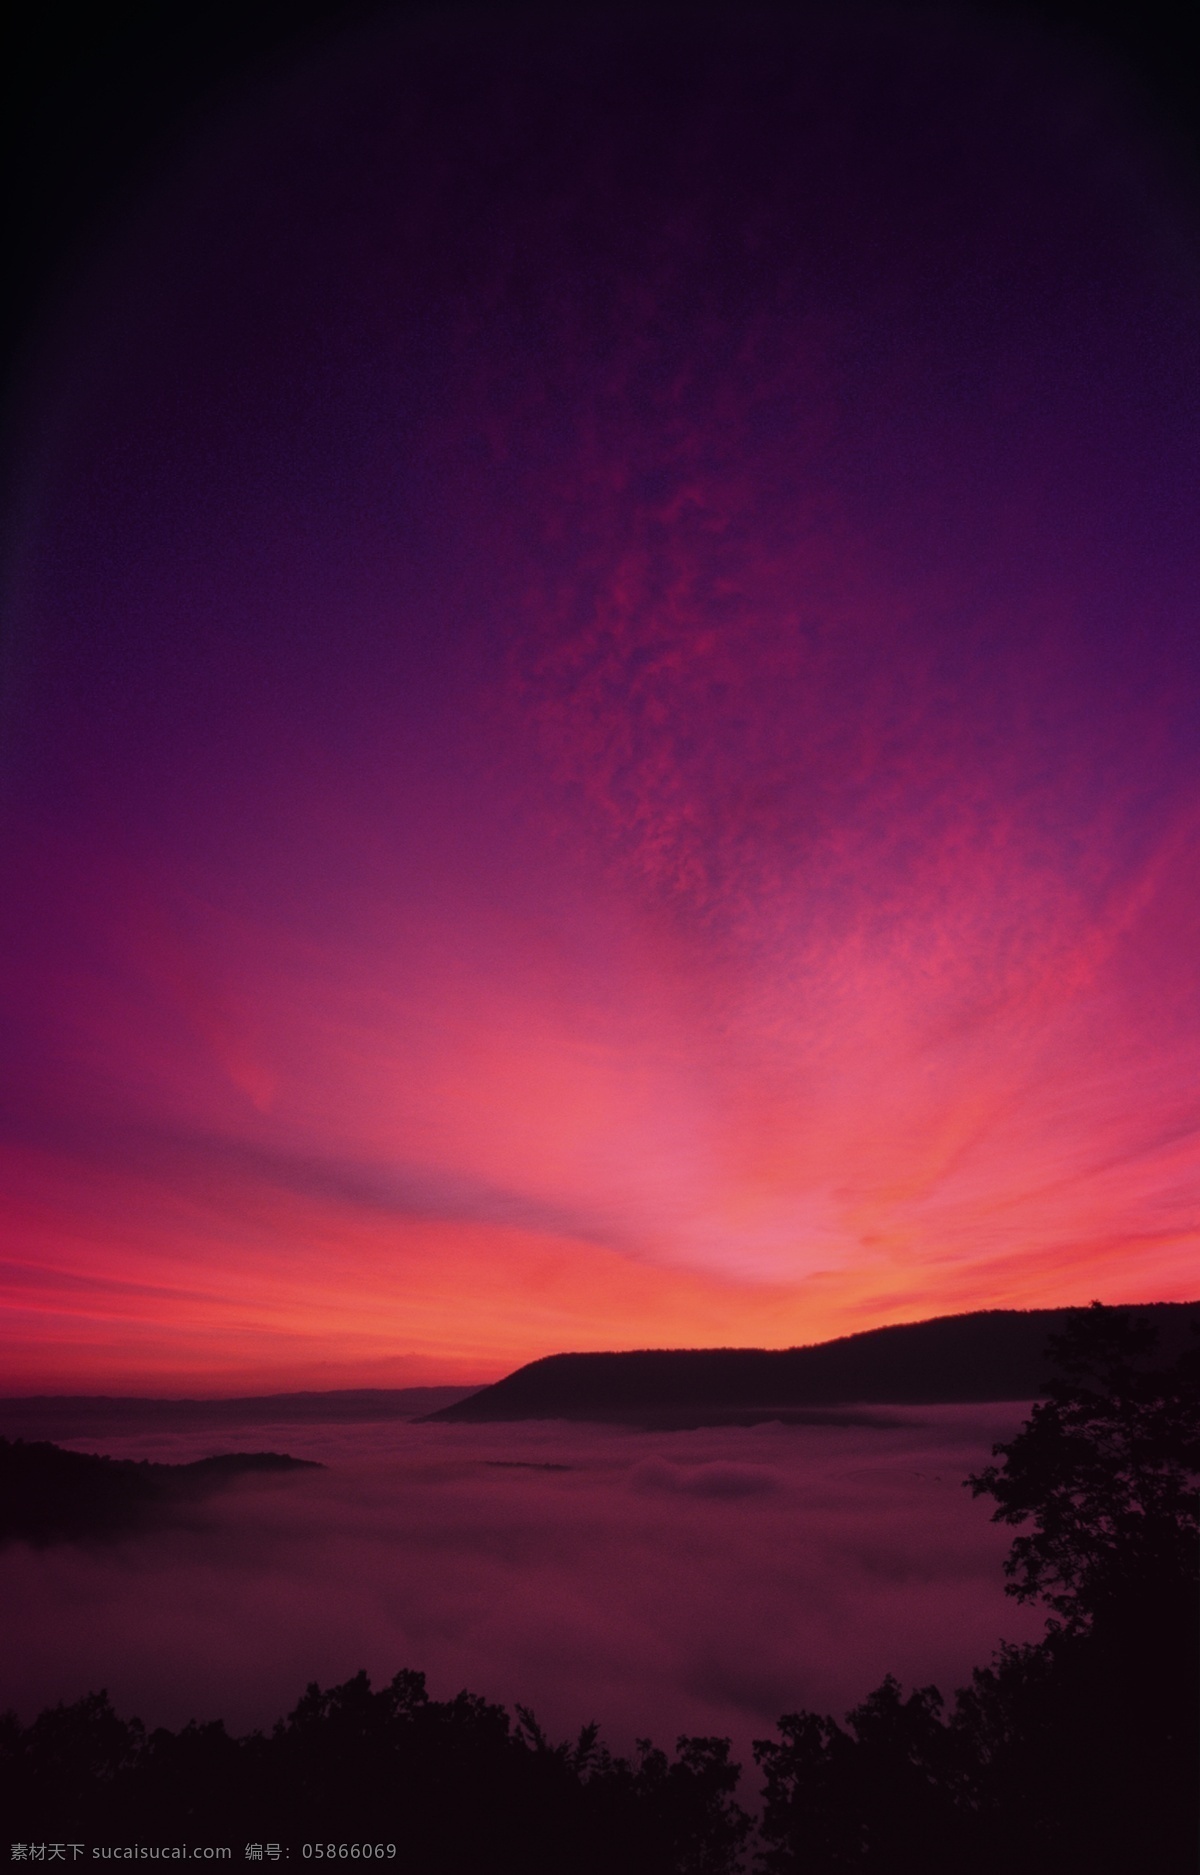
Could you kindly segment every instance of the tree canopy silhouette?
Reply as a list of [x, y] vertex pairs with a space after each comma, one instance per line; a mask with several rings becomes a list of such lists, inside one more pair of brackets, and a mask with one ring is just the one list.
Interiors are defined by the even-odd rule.
[[1097, 1304], [1078, 1313], [1065, 1332], [1049, 1340], [1048, 1355], [1056, 1369], [1020, 1434], [993, 1450], [1004, 1464], [988, 1466], [968, 1480], [974, 1495], [989, 1494], [997, 1501], [995, 1520], [1034, 1526], [1015, 1540], [1005, 1566], [1008, 1592], [1023, 1601], [1043, 1600], [1068, 1632], [1088, 1629], [1129, 1611], [1135, 1598], [1151, 1597], [1177, 1621], [1196, 1608], [1200, 1581], [1200, 1346], [1190, 1347], [1165, 1366], [1154, 1365], [1158, 1331], [1145, 1319]]
[[643, 1739], [632, 1758], [614, 1756], [600, 1744], [596, 1725], [586, 1726], [574, 1743], [551, 1744], [530, 1712], [519, 1709], [515, 1727], [506, 1709], [465, 1691], [444, 1702], [429, 1698], [423, 1674], [402, 1670], [388, 1685], [373, 1690], [365, 1672], [326, 1690], [312, 1683], [291, 1713], [268, 1733], [233, 1738], [220, 1722], [147, 1732], [137, 1719], [121, 1720], [103, 1693], [47, 1710], [25, 1727], [12, 1714], [0, 1719], [0, 1808], [26, 1836], [112, 1840], [134, 1828], [143, 1836], [174, 1832], [196, 1841], [395, 1841], [398, 1866], [443, 1875], [559, 1875], [566, 1869], [592, 1875], [737, 1875], [750, 1820], [733, 1798], [740, 1774], [726, 1739], [681, 1737], [674, 1761]]
[[[1160, 1360], [1156, 1325], [1128, 1311], [1094, 1307], [1077, 1312], [1047, 1349], [1055, 1370], [1024, 1427], [965, 1482], [1018, 1531], [1006, 1564], [1008, 1593], [1047, 1608], [1046, 1638], [1029, 1646], [1004, 1645], [948, 1706], [935, 1686], [907, 1694], [890, 1675], [840, 1723], [827, 1715], [795, 1711], [753, 1749], [765, 1779], [755, 1867], [759, 1875], [1012, 1875], [1195, 1874], [1200, 1788], [1200, 1348]], [[427, 1875], [561, 1875], [739, 1875], [752, 1824], [734, 1798], [740, 1774], [725, 1738], [680, 1738], [674, 1760], [643, 1739], [632, 1758], [612, 1756], [589, 1725], [573, 1743], [551, 1744], [529, 1711], [508, 1712], [470, 1693], [435, 1702], [419, 1673], [403, 1672], [375, 1691], [364, 1673], [325, 1691], [315, 1684], [270, 1734], [233, 1738], [220, 1723], [151, 1732], [115, 1714], [103, 1693], [43, 1713], [28, 1726], [0, 1718], [0, 1802], [25, 1830], [63, 1836], [138, 1828], [333, 1840], [347, 1832], [396, 1841], [407, 1865]]]
[[1123, 1875], [1137, 1867], [1165, 1875], [1195, 1875], [1200, 1804], [1200, 1350], [1189, 1348], [1170, 1361], [1159, 1361], [1157, 1328], [1131, 1312], [1096, 1305], [1076, 1312], [1046, 1350], [1055, 1371], [1019, 1434], [993, 1451], [994, 1462], [966, 1481], [974, 1493], [996, 1499], [995, 1519], [1022, 1528], [1005, 1563], [1008, 1593], [1048, 1609], [1046, 1638], [1028, 1646], [1007, 1645], [958, 1692], [948, 1714], [934, 1686], [904, 1697], [891, 1677], [840, 1726], [831, 1717], [801, 1712], [780, 1720], [781, 1739], [755, 1742], [755, 1756], [766, 1775], [760, 1868], [770, 1875], [838, 1875], [851, 1870], [930, 1875], [1000, 1875], [1020, 1866], [1024, 1875]]

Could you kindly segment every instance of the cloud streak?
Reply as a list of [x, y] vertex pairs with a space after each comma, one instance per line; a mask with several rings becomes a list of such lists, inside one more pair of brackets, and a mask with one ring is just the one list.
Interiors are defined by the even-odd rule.
[[1200, 919], [1196, 542], [1181, 491], [1194, 487], [1195, 284], [1180, 258], [1192, 236], [1133, 107], [1024, 26], [877, 17], [548, 24], [537, 50], [507, 26], [381, 26], [250, 91], [143, 194], [70, 301], [31, 394], [38, 432], [14, 583], [27, 704], [5, 757], [2, 1015], [9, 1075], [0, 1152], [20, 1309], [3, 1348], [23, 1382], [263, 1387], [485, 1379], [556, 1347], [795, 1342], [958, 1307], [1179, 1297], [1195, 1286]]

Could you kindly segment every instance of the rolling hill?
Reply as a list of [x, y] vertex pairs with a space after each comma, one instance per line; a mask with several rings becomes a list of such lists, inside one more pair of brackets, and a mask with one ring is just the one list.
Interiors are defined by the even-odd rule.
[[51, 1443], [0, 1440], [0, 1542], [20, 1540], [39, 1545], [108, 1537], [166, 1522], [186, 1512], [186, 1507], [227, 1488], [243, 1476], [320, 1470], [314, 1463], [275, 1453], [224, 1453], [182, 1465], [123, 1460], [65, 1450]]
[[[823, 1343], [781, 1350], [745, 1349], [660, 1350], [558, 1354], [532, 1362], [494, 1384], [428, 1415], [431, 1420], [451, 1422], [560, 1418], [662, 1426], [754, 1422], [770, 1418], [859, 1421], [873, 1417], [851, 1409], [874, 1406], [1034, 1400], [1047, 1377], [1046, 1344], [1074, 1312], [1068, 1309], [1012, 1310], [995, 1309], [869, 1330]], [[1172, 1354], [1189, 1340], [1189, 1322], [1200, 1319], [1200, 1303], [1156, 1303], [1137, 1307], [1158, 1326], [1163, 1351]]]

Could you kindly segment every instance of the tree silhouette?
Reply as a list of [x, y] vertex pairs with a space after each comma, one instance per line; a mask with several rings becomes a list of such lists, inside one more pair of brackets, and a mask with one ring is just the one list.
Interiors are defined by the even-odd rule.
[[1057, 1371], [1020, 1434], [993, 1452], [1004, 1459], [968, 1479], [974, 1495], [989, 1494], [998, 1502], [994, 1520], [1034, 1526], [1015, 1540], [1005, 1566], [1008, 1592], [1023, 1601], [1044, 1600], [1066, 1631], [1077, 1632], [1124, 1617], [1136, 1598], [1149, 1598], [1143, 1614], [1169, 1609], [1172, 1622], [1195, 1618], [1200, 1588], [1200, 1348], [1192, 1347], [1167, 1366], [1153, 1365], [1159, 1332], [1145, 1319], [1095, 1303], [1047, 1346]]
[[[1024, 1426], [967, 1485], [1018, 1531], [1006, 1564], [1008, 1593], [1048, 1609], [1047, 1635], [1036, 1645], [1004, 1645], [947, 1709], [935, 1686], [905, 1694], [891, 1675], [840, 1724], [827, 1715], [795, 1711], [753, 1749], [766, 1781], [756, 1867], [765, 1875], [1133, 1875], [1196, 1875], [1200, 1738], [1200, 1350], [1159, 1361], [1156, 1329], [1127, 1310], [1082, 1309], [1047, 1349], [1056, 1371]], [[151, 1732], [116, 1715], [103, 1693], [43, 1713], [29, 1727], [0, 1717], [0, 1806], [29, 1834], [115, 1836], [181, 1827], [192, 1835], [339, 1839], [351, 1817], [361, 1840], [395, 1840], [407, 1866], [432, 1875], [737, 1875], [751, 1826], [734, 1796], [740, 1774], [724, 1738], [680, 1738], [674, 1760], [643, 1739], [632, 1758], [611, 1756], [592, 1724], [573, 1742], [551, 1744], [528, 1710], [516, 1716], [466, 1691], [442, 1703], [428, 1697], [423, 1674], [404, 1671], [377, 1690], [364, 1673], [328, 1690], [314, 1684], [270, 1733], [233, 1738], [220, 1723]]]
[[923, 1874], [1115, 1875], [1152, 1868], [1156, 1875], [1196, 1875], [1200, 1748], [1200, 1355], [1194, 1347], [1168, 1363], [1157, 1362], [1158, 1330], [1134, 1314], [1097, 1305], [1077, 1313], [1046, 1351], [1056, 1371], [1020, 1433], [992, 1451], [996, 1462], [966, 1480], [974, 1494], [996, 1498], [995, 1518], [1023, 1528], [1005, 1564], [1008, 1593], [1049, 1610], [1043, 1642], [1005, 1647], [960, 1690], [946, 1719], [935, 1687], [903, 1697], [891, 1677], [840, 1726], [830, 1718], [802, 1712], [781, 1720], [782, 1741], [756, 1741], [755, 1755], [766, 1776], [760, 1868], [772, 1875], [839, 1875], [849, 1870]]
[[733, 1799], [740, 1773], [726, 1739], [680, 1738], [674, 1761], [643, 1739], [633, 1759], [611, 1756], [588, 1725], [573, 1744], [551, 1745], [528, 1711], [514, 1728], [506, 1710], [466, 1691], [442, 1703], [429, 1698], [421, 1673], [404, 1671], [375, 1691], [365, 1672], [326, 1690], [312, 1683], [291, 1713], [266, 1734], [235, 1738], [219, 1723], [146, 1733], [138, 1720], [121, 1720], [103, 1693], [46, 1712], [25, 1728], [12, 1715], [0, 1720], [0, 1807], [25, 1836], [113, 1840], [127, 1834], [182, 1833], [196, 1839], [368, 1840], [397, 1843], [401, 1866], [433, 1875], [613, 1875], [738, 1875], [751, 1820]]
[[802, 1711], [780, 1719], [781, 1741], [755, 1741], [754, 1755], [766, 1776], [760, 1867], [771, 1875], [789, 1875], [800, 1870], [826, 1875], [861, 1869], [904, 1870], [914, 1856], [924, 1869], [952, 1868], [969, 1845], [952, 1793], [956, 1789], [960, 1738], [941, 1719], [943, 1700], [935, 1686], [916, 1690], [903, 1699], [899, 1684], [891, 1675], [847, 1716], [846, 1731], [831, 1718]]
[[1040, 1837], [1055, 1868], [1068, 1853], [1087, 1857], [1092, 1869], [1120, 1871], [1137, 1864], [1192, 1875], [1196, 1867], [1200, 1778], [1200, 1348], [1190, 1347], [1170, 1362], [1157, 1363], [1158, 1331], [1133, 1313], [1092, 1304], [1047, 1349], [1057, 1370], [1020, 1434], [992, 1454], [1002, 1460], [968, 1479], [972, 1492], [996, 1499], [995, 1520], [1031, 1527], [1016, 1538], [1006, 1562], [1007, 1592], [1023, 1601], [1040, 1600], [1050, 1611], [1046, 1639], [1036, 1648], [1005, 1650], [960, 1702], [964, 1724], [975, 1723], [987, 1745], [993, 1827], [1011, 1835], [1014, 1805], [1021, 1804], [1023, 1842]]

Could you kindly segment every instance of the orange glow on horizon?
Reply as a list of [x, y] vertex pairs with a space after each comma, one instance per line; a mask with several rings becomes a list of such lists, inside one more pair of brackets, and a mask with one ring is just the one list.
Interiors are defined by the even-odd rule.
[[1060, 52], [1015, 60], [1002, 22], [940, 23], [826, 16], [662, 30], [676, 79], [651, 101], [616, 20], [582, 53], [565, 16], [537, 55], [502, 32], [480, 64], [403, 24], [247, 95], [136, 202], [106, 255], [76, 281], [37, 371], [13, 583], [16, 688], [0, 751], [3, 1252], [2, 1391], [229, 1392], [484, 1381], [558, 1349], [803, 1344], [865, 1327], [984, 1307], [1188, 1299], [1200, 1288], [1200, 668], [1196, 654], [1195, 413], [1179, 387], [1199, 383], [1188, 228], [1141, 139]]

